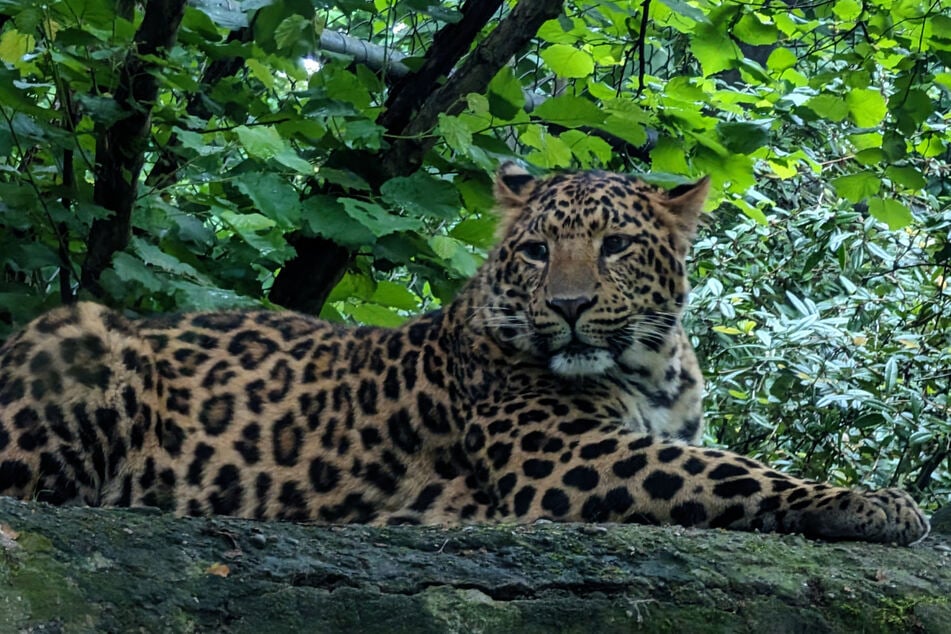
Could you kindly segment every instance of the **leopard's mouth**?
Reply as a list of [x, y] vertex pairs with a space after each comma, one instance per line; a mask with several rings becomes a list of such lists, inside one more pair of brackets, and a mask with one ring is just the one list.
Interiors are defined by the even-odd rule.
[[566, 354], [575, 355], [588, 353], [588, 352], [599, 349], [599, 347], [588, 344], [581, 341], [575, 336], [567, 345], [557, 351], [558, 354]]
[[555, 373], [563, 376], [576, 377], [601, 375], [615, 366], [616, 362], [614, 356], [608, 349], [590, 344], [585, 343], [574, 337], [568, 344], [553, 352], [549, 361], [549, 368]]

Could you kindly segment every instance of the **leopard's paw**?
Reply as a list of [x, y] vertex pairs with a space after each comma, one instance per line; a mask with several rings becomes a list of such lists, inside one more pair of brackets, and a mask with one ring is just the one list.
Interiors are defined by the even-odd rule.
[[843, 489], [825, 490], [822, 496], [810, 502], [801, 502], [803, 507], [786, 516], [787, 526], [813, 537], [834, 540], [857, 540], [904, 545], [915, 544], [926, 537], [930, 529], [929, 522], [910, 495], [899, 489], [886, 489], [875, 491], [863, 491]]
[[864, 497], [870, 504], [880, 510], [884, 517], [883, 521], [874, 523], [871, 527], [873, 534], [869, 535], [869, 540], [904, 545], [912, 545], [918, 543], [927, 537], [930, 531], [930, 526], [927, 518], [910, 495], [904, 491], [896, 488], [891, 488], [865, 493]]

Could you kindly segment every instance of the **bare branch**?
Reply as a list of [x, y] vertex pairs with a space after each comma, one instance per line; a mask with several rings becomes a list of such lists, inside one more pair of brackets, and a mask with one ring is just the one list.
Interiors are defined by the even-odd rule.
[[375, 71], [383, 71], [389, 78], [399, 78], [410, 74], [410, 68], [401, 62], [406, 56], [400, 52], [337, 32], [325, 29], [320, 36], [319, 45], [320, 49], [353, 57], [356, 62], [363, 64]]

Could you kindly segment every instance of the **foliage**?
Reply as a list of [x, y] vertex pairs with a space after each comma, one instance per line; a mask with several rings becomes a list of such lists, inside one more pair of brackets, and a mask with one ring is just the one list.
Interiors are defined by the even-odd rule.
[[884, 486], [899, 483], [935, 494], [948, 488], [948, 473], [943, 467], [951, 425], [948, 396], [951, 391], [951, 349], [948, 338], [951, 295], [947, 292], [948, 260], [934, 266], [941, 243], [928, 237], [934, 232], [945, 235], [951, 227], [951, 213], [945, 212], [904, 231], [889, 231], [878, 221], [844, 205], [825, 205], [821, 197], [830, 195], [830, 186], [814, 182], [793, 208], [773, 208], [765, 226], [729, 210], [714, 222], [721, 228], [700, 240], [695, 250], [696, 282], [689, 321], [710, 382], [707, 407], [715, 442], [750, 453], [773, 464], [788, 466], [812, 478]]
[[[477, 22], [475, 2], [399, 0], [247, 0], [226, 4], [197, 0], [185, 7], [175, 46], [141, 55], [147, 12], [158, 5], [85, 0], [0, 1], [0, 336], [53, 304], [89, 296], [137, 312], [273, 303], [283, 276], [334, 246], [344, 256], [308, 273], [329, 291], [323, 317], [387, 325], [446, 302], [478, 265], [494, 234], [489, 176], [500, 160], [518, 156], [538, 168], [597, 167], [638, 171], [667, 186], [707, 172], [713, 177], [715, 214], [695, 250], [695, 290], [690, 322], [710, 380], [710, 439], [818, 478], [916, 487], [934, 504], [951, 493], [951, 356], [948, 267], [951, 260], [948, 111], [951, 104], [951, 16], [942, 1], [739, 2], [734, 0], [571, 0], [486, 86], [457, 93], [432, 122], [387, 120], [405, 96], [419, 114], [444, 83], [438, 77], [466, 78], [465, 60], [515, 11], [543, 1], [499, 2], [494, 19]], [[103, 158], [117, 149], [104, 141], [118, 125], [144, 113], [151, 116], [143, 137], [121, 148], [143, 162], [118, 174], [136, 193], [126, 236], [107, 251], [102, 271], [90, 265], [102, 219], [122, 218], [123, 210], [102, 172]], [[380, 55], [321, 51], [322, 33], [360, 39]], [[126, 84], [144, 75], [156, 81], [155, 100], [130, 101]], [[419, 95], [404, 71], [437, 68]], [[408, 142], [419, 154], [418, 165], [394, 150]], [[452, 40], [466, 45], [452, 57]], [[129, 79], [133, 59], [142, 69]]]

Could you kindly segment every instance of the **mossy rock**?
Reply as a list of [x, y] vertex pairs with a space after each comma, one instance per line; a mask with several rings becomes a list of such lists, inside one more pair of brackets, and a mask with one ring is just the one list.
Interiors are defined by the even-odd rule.
[[0, 498], [0, 623], [14, 631], [27, 631], [276, 632], [599, 632], [951, 632], [951, 544], [939, 535], [912, 549], [860, 543], [818, 543], [798, 537], [636, 526], [549, 524], [451, 529], [403, 527], [332, 527], [226, 519], [179, 518], [147, 511], [46, 506]]

